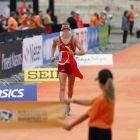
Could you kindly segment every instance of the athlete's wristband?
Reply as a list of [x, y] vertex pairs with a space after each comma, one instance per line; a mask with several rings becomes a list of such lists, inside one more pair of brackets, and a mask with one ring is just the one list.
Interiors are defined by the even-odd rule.
[[76, 52], [72, 53], [75, 55], [76, 55]]

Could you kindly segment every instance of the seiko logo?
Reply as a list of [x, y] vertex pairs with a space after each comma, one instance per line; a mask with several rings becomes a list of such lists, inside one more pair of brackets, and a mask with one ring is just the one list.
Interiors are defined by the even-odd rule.
[[31, 45], [30, 46], [30, 61], [31, 63], [37, 61], [41, 60], [41, 46], [37, 46], [35, 43], [35, 45], [33, 44]]
[[0, 90], [0, 98], [12, 98], [10, 97], [17, 98], [22, 98], [24, 95], [23, 91], [25, 90], [23, 89], [13, 89], [15, 90], [9, 89], [3, 89], [5, 90]]
[[13, 53], [11, 53], [10, 57], [6, 58], [5, 59], [5, 54], [2, 54], [2, 70], [5, 70], [10, 69], [17, 66], [22, 65], [22, 54], [15, 55], [14, 51]]
[[[52, 79], [59, 78], [58, 71], [55, 71], [51, 70], [53, 71], [49, 71], [45, 70], [47, 71], [29, 71], [28, 74], [28, 79], [50, 79], [48, 78]], [[53, 76], [57, 74], [57, 77]]]
[[0, 122], [3, 118], [4, 119], [8, 122], [10, 122], [10, 120], [14, 118], [14, 114], [9, 110], [5, 109], [0, 109]]

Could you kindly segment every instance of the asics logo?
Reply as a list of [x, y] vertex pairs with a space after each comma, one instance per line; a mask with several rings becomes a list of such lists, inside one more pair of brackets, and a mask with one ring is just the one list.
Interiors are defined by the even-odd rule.
[[18, 98], [22, 98], [24, 95], [23, 91], [24, 93], [24, 89], [13, 89], [15, 90], [9, 89], [3, 89], [5, 90], [0, 90], [0, 98], [11, 98], [9, 97]]

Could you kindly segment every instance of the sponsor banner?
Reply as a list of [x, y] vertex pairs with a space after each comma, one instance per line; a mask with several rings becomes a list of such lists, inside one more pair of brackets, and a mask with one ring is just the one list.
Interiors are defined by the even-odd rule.
[[140, 128], [138, 131], [138, 140], [140, 140]]
[[23, 54], [23, 71], [26, 68], [32, 68], [37, 67], [43, 65], [42, 58], [42, 36], [36, 36], [32, 38], [27, 38], [23, 40], [23, 44], [22, 48]]
[[94, 54], [90, 55], [78, 56], [75, 56], [76, 62], [77, 60], [77, 64], [78, 66], [82, 66], [85, 65], [83, 66], [98, 65], [113, 65], [113, 58], [112, 54]]
[[59, 102], [0, 102], [0, 129], [39, 129], [64, 127], [66, 124], [65, 114], [67, 106], [66, 104], [63, 104]]
[[[77, 29], [74, 29], [74, 35], [78, 37], [80, 41], [80, 42], [82, 45], [85, 51], [89, 50], [88, 49], [87, 44], [87, 30], [88, 32], [87, 28], [81, 28]], [[78, 51], [78, 50], [79, 49], [75, 50]]]
[[21, 41], [15, 41], [11, 42], [0, 44], [0, 79], [3, 79], [8, 77], [14, 74], [19, 74], [17, 73], [22, 72], [22, 45]]
[[87, 33], [88, 46], [88, 50], [91, 49], [96, 48], [94, 47], [98, 47], [99, 43], [98, 45], [98, 26], [93, 26], [91, 27], [87, 27], [88, 32]]
[[75, 35], [74, 30], [73, 28], [72, 30], [70, 30], [71, 35]]
[[[38, 68], [40, 69], [36, 68], [38, 69], [25, 69], [24, 74], [24, 81], [27, 82], [36, 82], [51, 81], [59, 81], [58, 68]], [[77, 77], [76, 80], [76, 81], [80, 81]]]
[[[51, 34], [47, 35], [44, 35], [42, 36], [43, 40], [42, 39], [43, 43], [42, 42], [43, 45], [42, 51], [43, 57], [43, 64], [46, 64], [51, 62], [51, 51], [53, 43], [53, 38], [59, 36], [59, 32]], [[59, 57], [58, 56], [59, 54], [58, 45], [54, 56], [58, 59]]]
[[36, 85], [23, 85], [21, 86], [1, 86], [0, 91], [0, 101], [37, 101], [37, 92]]
[[99, 32], [98, 30], [99, 34], [99, 46], [103, 46], [107, 44], [108, 44], [109, 40], [108, 33], [108, 25], [107, 24], [103, 26], [99, 25]]

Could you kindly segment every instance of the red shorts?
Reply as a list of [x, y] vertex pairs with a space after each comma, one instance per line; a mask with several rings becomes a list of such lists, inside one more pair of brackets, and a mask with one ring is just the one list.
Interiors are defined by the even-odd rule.
[[47, 34], [51, 34], [52, 32], [52, 27], [48, 27], [48, 25], [45, 29], [45, 30]]
[[68, 75], [73, 75], [72, 70], [70, 64], [71, 63], [67, 63], [63, 65], [58, 64], [58, 75], [59, 73], [59, 72], [64, 73], [66, 73]]

